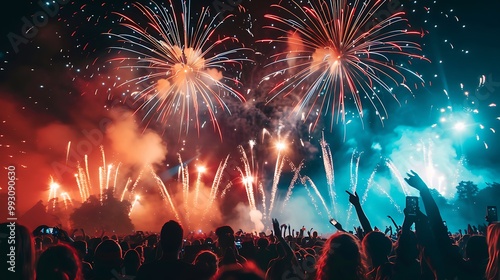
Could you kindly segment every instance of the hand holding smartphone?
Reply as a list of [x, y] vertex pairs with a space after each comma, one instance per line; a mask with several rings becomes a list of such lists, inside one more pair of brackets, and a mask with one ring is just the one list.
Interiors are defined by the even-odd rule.
[[497, 208], [496, 206], [487, 206], [487, 221], [490, 223], [498, 221]]
[[418, 212], [419, 207], [418, 206], [418, 197], [414, 196], [407, 196], [406, 199], [406, 207], [407, 215], [412, 216], [416, 216]]

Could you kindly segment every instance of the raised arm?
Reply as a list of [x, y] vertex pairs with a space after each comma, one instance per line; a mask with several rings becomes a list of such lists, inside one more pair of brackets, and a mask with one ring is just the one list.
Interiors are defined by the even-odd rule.
[[431, 226], [434, 232], [434, 234], [438, 234], [437, 238], [444, 236], [448, 237], [447, 231], [442, 219], [439, 209], [432, 196], [428, 187], [420, 177], [417, 173], [412, 170], [411, 173], [407, 173], [408, 177], [404, 179], [410, 186], [418, 190], [420, 193], [425, 210]]
[[373, 231], [373, 230], [368, 219], [365, 214], [361, 206], [361, 204], [357, 192], [354, 193], [354, 194], [346, 190], [346, 193], [350, 194], [349, 195], [349, 202], [354, 205], [359, 220], [363, 229], [365, 235], [369, 232]]
[[285, 252], [285, 258], [291, 260], [294, 265], [297, 265], [298, 263], [297, 259], [292, 249], [283, 237], [281, 231], [281, 229], [279, 223], [277, 219], [272, 219], [273, 227], [276, 236], [278, 240], [278, 244], [283, 247], [283, 248]]
[[443, 273], [445, 273], [446, 277], [453, 277], [457, 275], [459, 269], [463, 267], [463, 261], [464, 261], [456, 247], [454, 247], [449, 237], [447, 228], [444, 224], [438, 207], [432, 196], [428, 187], [415, 171], [411, 171], [411, 173], [407, 173], [408, 177], [404, 179], [408, 184], [419, 191], [424, 205], [431, 230], [436, 242], [436, 244], [442, 256], [446, 256], [444, 263], [444, 269]]

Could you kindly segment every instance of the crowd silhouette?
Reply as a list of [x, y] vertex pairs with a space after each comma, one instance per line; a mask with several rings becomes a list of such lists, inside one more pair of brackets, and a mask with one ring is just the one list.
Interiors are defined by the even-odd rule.
[[[3, 268], [0, 279], [56, 280], [63, 279], [77, 280], [144, 279], [215, 279], [317, 279], [364, 280], [415, 279], [500, 280], [500, 223], [490, 216], [476, 225], [467, 225], [466, 229], [451, 234], [443, 220], [440, 211], [428, 187], [418, 174], [412, 171], [404, 180], [412, 187], [418, 190], [424, 209], [406, 207], [404, 211], [404, 221], [400, 224], [390, 217], [393, 224], [384, 231], [372, 226], [360, 203], [358, 195], [347, 191], [348, 199], [355, 209], [360, 223], [353, 231], [347, 231], [337, 221], [331, 221], [337, 230], [326, 239], [311, 228], [293, 229], [273, 218], [271, 234], [234, 230], [230, 225], [222, 225], [209, 233], [185, 232], [181, 224], [173, 220], [167, 221], [157, 233], [136, 232], [133, 236], [110, 235], [90, 236], [82, 229], [76, 229], [70, 232], [57, 228], [49, 234], [47, 226], [42, 225], [31, 232], [23, 225], [17, 224], [15, 230], [16, 257], [15, 272]], [[8, 239], [11, 231], [8, 222], [0, 225], [0, 247], [4, 253], [10, 249]], [[8, 255], [2, 253], [0, 257], [3, 267], [9, 260]]]

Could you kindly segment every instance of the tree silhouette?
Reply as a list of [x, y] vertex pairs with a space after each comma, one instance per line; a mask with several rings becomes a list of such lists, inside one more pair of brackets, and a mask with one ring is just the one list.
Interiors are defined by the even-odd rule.
[[103, 195], [103, 200], [101, 201], [95, 196], [91, 196], [78, 208], [71, 214], [70, 218], [73, 228], [82, 228], [89, 232], [98, 232], [102, 230], [109, 232], [123, 233], [127, 234], [133, 232], [134, 227], [129, 216], [131, 205], [129, 201], [120, 201], [114, 197], [111, 192]]
[[455, 205], [457, 209], [458, 214], [470, 224], [477, 224], [484, 220], [484, 213], [483, 215], [483, 219], [478, 219], [480, 212], [478, 208], [477, 202], [478, 200], [477, 196], [479, 192], [478, 186], [471, 181], [461, 181], [456, 187], [457, 191], [456, 196], [456, 200]]
[[440, 209], [445, 209], [449, 208], [450, 204], [449, 206], [448, 200], [435, 189], [430, 189], [430, 191], [431, 195]]
[[457, 196], [458, 200], [467, 201], [472, 201], [477, 195], [479, 191], [478, 186], [471, 181], [461, 181], [457, 187], [456, 185], [457, 192]]

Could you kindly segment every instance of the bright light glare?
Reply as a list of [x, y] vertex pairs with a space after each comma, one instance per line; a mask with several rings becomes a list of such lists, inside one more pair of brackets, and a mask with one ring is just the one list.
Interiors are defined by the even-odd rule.
[[465, 123], [461, 122], [457, 122], [454, 126], [454, 128], [455, 130], [460, 132], [464, 131], [466, 127]]
[[203, 173], [206, 172], [206, 167], [202, 166], [198, 166], [197, 169], [197, 170], [199, 173]]

